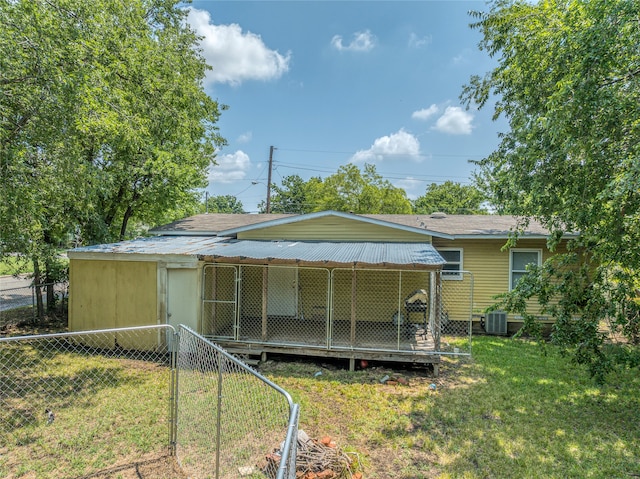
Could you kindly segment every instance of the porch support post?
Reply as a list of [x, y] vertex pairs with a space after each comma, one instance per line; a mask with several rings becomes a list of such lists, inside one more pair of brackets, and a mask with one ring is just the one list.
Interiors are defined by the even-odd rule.
[[357, 276], [357, 272], [354, 268], [352, 271], [351, 304], [351, 320], [350, 341], [350, 345], [354, 347], [356, 340], [356, 306]]
[[435, 333], [434, 337], [435, 341], [434, 348], [435, 346], [435, 351], [440, 351], [441, 341], [441, 296], [442, 292], [441, 283], [441, 271], [432, 271], [431, 274], [432, 280], [435, 280], [435, 312], [434, 325]]
[[[217, 266], [213, 265], [208, 269], [211, 271], [211, 297], [206, 299], [216, 300], [217, 300], [217, 272], [218, 274]], [[217, 304], [215, 301], [212, 306], [212, 325], [217, 326]], [[234, 319], [234, 339], [238, 340], [237, 339], [237, 319], [234, 315], [233, 321]], [[203, 287], [203, 289], [206, 288], [206, 283]], [[203, 296], [206, 298], [206, 294]]]
[[263, 269], [262, 299], [262, 342], [266, 341], [267, 337], [267, 317], [268, 295], [268, 266], [264, 266]]

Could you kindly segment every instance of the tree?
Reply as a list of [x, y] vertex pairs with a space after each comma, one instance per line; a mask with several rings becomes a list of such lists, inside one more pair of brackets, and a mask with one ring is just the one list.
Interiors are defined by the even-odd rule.
[[524, 299], [537, 296], [544, 308], [558, 317], [553, 335], [554, 340], [574, 353], [573, 359], [588, 366], [601, 380], [613, 364], [599, 326], [607, 318], [622, 332], [632, 331], [640, 280], [640, 134], [640, 22], [640, 3], [626, 0], [545, 0], [537, 2], [499, 0], [495, 2], [488, 13], [472, 13], [477, 22], [472, 25], [484, 35], [479, 47], [498, 59], [498, 66], [483, 77], [473, 76], [460, 97], [469, 105], [485, 106], [491, 98], [497, 98], [494, 117], [505, 116], [511, 129], [503, 134], [498, 149], [478, 163], [477, 181], [499, 211], [538, 219], [552, 231], [551, 248], [569, 231], [579, 235], [569, 243], [569, 253], [532, 270], [530, 280], [519, 282], [515, 292], [502, 300], [510, 307], [522, 306]]
[[[272, 190], [270, 208], [272, 213], [283, 213], [304, 214], [313, 211], [315, 202], [312, 196], [313, 190], [312, 186], [318, 178], [313, 178], [306, 182], [299, 175], [290, 175], [282, 179], [282, 186], [272, 185], [271, 192]], [[266, 212], [266, 202], [262, 201], [259, 205], [260, 212]]]
[[[340, 167], [336, 173], [325, 178], [313, 177], [306, 182], [297, 175], [288, 176], [283, 179], [281, 188], [272, 184], [271, 213], [294, 213], [299, 214], [327, 210], [365, 214], [407, 214], [411, 213], [411, 204], [403, 189], [394, 187], [390, 182], [378, 174], [374, 165], [365, 164], [363, 172], [355, 164], [348, 164]], [[264, 200], [259, 206], [261, 212], [265, 212]]]
[[0, 254], [16, 252], [33, 258], [36, 283], [51, 280], [56, 267], [56, 252], [73, 233], [87, 243], [117, 240], [130, 236], [137, 225], [164, 222], [185, 211], [196, 211], [199, 189], [206, 184], [206, 169], [214, 159], [216, 149], [224, 144], [215, 127], [221, 108], [203, 92], [202, 83], [207, 66], [198, 49], [198, 39], [185, 22], [186, 13], [176, 0], [133, 0], [126, 2], [112, 0], [51, 2], [42, 0], [0, 0], [0, 146], [1, 197], [0, 206]]
[[430, 214], [434, 212], [443, 212], [449, 214], [488, 214], [487, 210], [483, 205], [485, 197], [479, 189], [471, 185], [462, 185], [451, 181], [447, 181], [441, 185], [433, 183], [427, 187], [424, 195], [419, 197], [413, 201], [414, 212], [418, 214]]
[[332, 210], [365, 214], [411, 214], [411, 204], [403, 189], [395, 187], [376, 172], [375, 165], [365, 164], [363, 172], [355, 165], [351, 163], [340, 167], [336, 173], [326, 178], [314, 193], [315, 211]]
[[213, 213], [232, 213], [241, 214], [245, 213], [242, 202], [232, 195], [220, 195], [216, 196], [208, 197], [205, 204], [201, 207], [201, 212], [207, 211]]

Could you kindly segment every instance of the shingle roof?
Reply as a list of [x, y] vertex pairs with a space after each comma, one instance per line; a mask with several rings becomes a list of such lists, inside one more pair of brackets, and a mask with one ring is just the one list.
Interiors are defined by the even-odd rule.
[[182, 234], [191, 234], [195, 235], [216, 234], [223, 231], [276, 219], [292, 217], [298, 215], [284, 214], [239, 214], [217, 213], [212, 213], [208, 214], [200, 214], [186, 218], [152, 229], [150, 233], [159, 234], [171, 233]]
[[[455, 237], [465, 236], [482, 236], [501, 237], [508, 236], [519, 224], [519, 218], [511, 215], [445, 215], [436, 214], [432, 215], [362, 215], [374, 219], [383, 219], [389, 222], [403, 225], [423, 228], [427, 230], [451, 235]], [[537, 236], [547, 236], [550, 232], [538, 222], [531, 219], [523, 234]]]
[[[518, 226], [518, 218], [514, 216], [499, 215], [420, 215], [370, 214], [372, 215], [353, 215], [354, 218], [363, 217], [378, 221], [382, 221], [452, 236], [459, 238], [464, 237], [506, 237]], [[227, 231], [276, 220], [285, 221], [289, 219], [299, 220], [302, 215], [276, 214], [227, 214], [213, 213], [193, 216], [153, 229], [151, 233], [162, 235], [214, 235]], [[538, 222], [531, 219], [523, 234], [525, 236], [535, 236], [546, 237], [549, 231]]]

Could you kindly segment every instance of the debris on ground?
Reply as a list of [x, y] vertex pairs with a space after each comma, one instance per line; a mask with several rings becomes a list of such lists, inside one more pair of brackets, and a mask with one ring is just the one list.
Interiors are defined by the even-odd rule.
[[[357, 463], [355, 454], [343, 452], [331, 436], [324, 436], [319, 440], [311, 438], [301, 429], [298, 433], [296, 461], [296, 479], [362, 479], [362, 473], [353, 471]], [[281, 452], [283, 444], [280, 449], [264, 456], [266, 462], [261, 469], [269, 477], [275, 477], [272, 473], [277, 471], [281, 458]]]
[[380, 383], [382, 384], [391, 385], [397, 385], [399, 384], [404, 386], [408, 386], [409, 384], [409, 380], [403, 376], [395, 375], [392, 376], [386, 375], [380, 379]]

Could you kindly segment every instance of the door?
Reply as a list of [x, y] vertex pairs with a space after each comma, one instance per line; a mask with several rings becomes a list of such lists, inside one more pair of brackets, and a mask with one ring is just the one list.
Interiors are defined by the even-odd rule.
[[267, 316], [283, 316], [296, 317], [298, 309], [298, 281], [297, 268], [286, 268], [272, 267], [268, 269], [268, 288], [267, 311]]
[[199, 298], [198, 281], [198, 269], [167, 269], [167, 315], [168, 323], [177, 328], [178, 325], [183, 324], [198, 333], [198, 319], [197, 315]]

